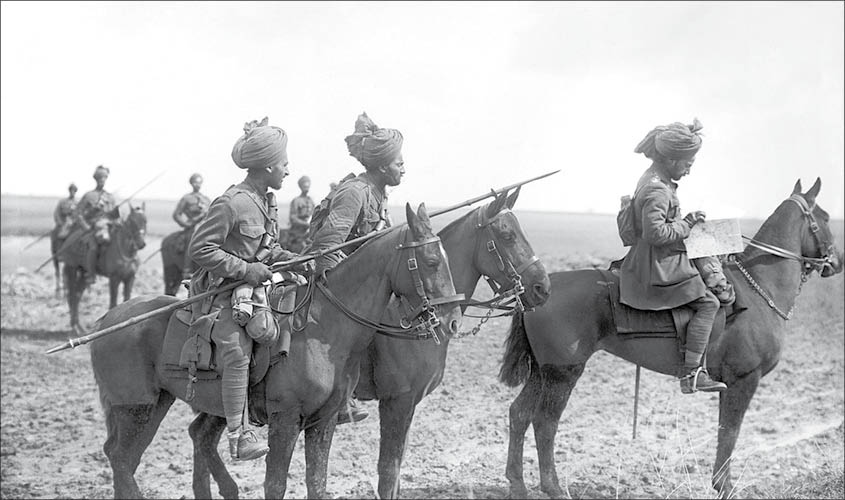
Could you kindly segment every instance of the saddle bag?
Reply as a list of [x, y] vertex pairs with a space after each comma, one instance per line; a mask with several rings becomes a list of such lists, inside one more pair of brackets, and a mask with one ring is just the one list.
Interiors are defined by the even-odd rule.
[[179, 366], [191, 370], [214, 370], [211, 333], [214, 324], [220, 311], [214, 310], [198, 318], [190, 324], [188, 332], [189, 336], [183, 347], [180, 355]]

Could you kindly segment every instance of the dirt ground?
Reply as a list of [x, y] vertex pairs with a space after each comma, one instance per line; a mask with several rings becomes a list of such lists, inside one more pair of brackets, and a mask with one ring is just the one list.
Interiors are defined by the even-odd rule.
[[[36, 275], [21, 271], [2, 276], [2, 384], [0, 498], [112, 498], [111, 470], [102, 449], [106, 434], [87, 346], [47, 356], [45, 350], [68, 339], [68, 315], [65, 301], [52, 296], [52, 274], [46, 268]], [[682, 395], [672, 377], [642, 371], [637, 440], [632, 440], [634, 365], [600, 352], [591, 359], [564, 412], [557, 438], [557, 468], [562, 485], [572, 498], [713, 498], [710, 480], [717, 430], [718, 396], [708, 394]], [[845, 336], [843, 326], [843, 276], [823, 280], [814, 275], [800, 296], [780, 365], [764, 379], [748, 411], [739, 440], [733, 470], [738, 497], [777, 498], [828, 471], [841, 475], [845, 461], [843, 422], [845, 414]], [[508, 406], [520, 389], [504, 387], [496, 378], [510, 320], [492, 319], [477, 336], [452, 340], [444, 383], [418, 406], [402, 471], [402, 496], [406, 498], [505, 498], [509, 487], [504, 476], [508, 436]], [[191, 443], [186, 430], [193, 416], [187, 405], [177, 400], [145, 455], [135, 477], [148, 497], [191, 498]], [[330, 459], [329, 494], [341, 498], [375, 498], [378, 439], [378, 402], [361, 402], [371, 417], [359, 423], [337, 428]], [[221, 441], [220, 452], [240, 486], [241, 498], [263, 497], [264, 460], [233, 465]], [[84, 298], [82, 320], [88, 325], [107, 310], [107, 283], [103, 277]], [[531, 498], [546, 498], [540, 490], [533, 434], [528, 430], [525, 449], [525, 477]], [[303, 440], [300, 436], [290, 472], [288, 498], [305, 497]], [[160, 293], [160, 261], [154, 259], [140, 270], [136, 293]], [[550, 271], [585, 265], [557, 256], [539, 255]], [[462, 330], [469, 330], [477, 320], [465, 318]], [[266, 426], [258, 434], [266, 440]]]

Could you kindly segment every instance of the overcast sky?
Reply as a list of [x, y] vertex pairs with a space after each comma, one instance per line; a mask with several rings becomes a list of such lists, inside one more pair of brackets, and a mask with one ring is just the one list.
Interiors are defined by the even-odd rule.
[[357, 115], [364, 110], [380, 126], [400, 129], [405, 138], [403, 152], [407, 173], [401, 185], [390, 191], [390, 204], [449, 205], [496, 187], [558, 168], [564, 172], [525, 188], [517, 208], [556, 211], [616, 213], [621, 195], [630, 194], [649, 161], [632, 150], [653, 126], [698, 118], [704, 124], [704, 143], [691, 175], [681, 181], [679, 194], [683, 210], [701, 209], [714, 217], [765, 217], [786, 197], [799, 177], [807, 189], [818, 176], [824, 183], [818, 202], [840, 219], [845, 207], [843, 2], [683, 2], [679, 3], [343, 2], [167, 3], [2, 2], [2, 10], [2, 90], [2, 192], [62, 196], [72, 180], [84, 191], [93, 188], [93, 167], [102, 163], [113, 171], [106, 187], [125, 197], [161, 171], [168, 172], [138, 197], [176, 199], [189, 190], [188, 177], [198, 171], [207, 179], [203, 191], [213, 197], [244, 177], [229, 155], [245, 121], [265, 117], [288, 132], [291, 173], [278, 196], [285, 202], [297, 194], [296, 179], [305, 173], [313, 179], [312, 195], [319, 202], [331, 181], [364, 169], [347, 153], [344, 137], [352, 132]]

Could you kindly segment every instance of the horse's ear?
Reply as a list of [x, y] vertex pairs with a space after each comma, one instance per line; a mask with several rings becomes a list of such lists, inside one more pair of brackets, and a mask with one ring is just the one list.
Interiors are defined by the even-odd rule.
[[426, 208], [424, 203], [421, 203], [417, 210], [417, 216], [419, 220], [420, 224], [420, 228], [425, 229], [428, 233], [432, 233], [430, 219]]
[[491, 218], [498, 214], [505, 205], [507, 201], [507, 193], [502, 193], [496, 196], [495, 200], [488, 205], [486, 211], [486, 217]]
[[801, 194], [802, 189], [801, 185], [801, 181], [802, 180], [798, 179], [793, 189], [792, 195], [798, 194]]
[[513, 207], [519, 195], [521, 190], [521, 186], [518, 186], [515, 191], [507, 197], [507, 200], [506, 205], [508, 209], [513, 209]]
[[414, 240], [418, 240], [422, 239], [421, 234], [419, 227], [420, 222], [418, 217], [411, 207], [410, 203], [406, 203], [406, 218]]
[[804, 194], [804, 197], [810, 205], [814, 204], [817, 196], [820, 190], [821, 182], [820, 178], [817, 178], [815, 182], [808, 192]]

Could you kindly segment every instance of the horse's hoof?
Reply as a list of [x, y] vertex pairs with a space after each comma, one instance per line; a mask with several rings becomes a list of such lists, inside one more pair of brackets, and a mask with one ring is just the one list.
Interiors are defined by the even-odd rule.
[[528, 498], [528, 492], [524, 485], [520, 486], [510, 486], [509, 491], [507, 498], [510, 499], [523, 499]]
[[559, 486], [556, 485], [552, 487], [541, 487], [541, 491], [543, 491], [549, 498], [556, 499], [560, 499], [569, 498]]
[[81, 325], [77, 324], [76, 325], [72, 325], [72, 331], [74, 335], [79, 336], [85, 335], [87, 332]]

